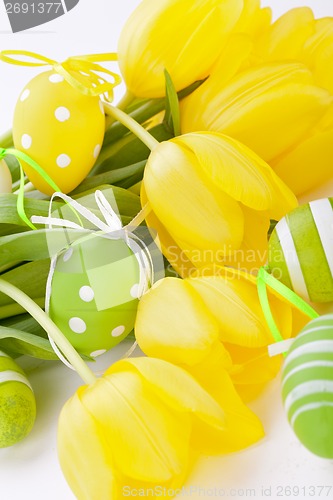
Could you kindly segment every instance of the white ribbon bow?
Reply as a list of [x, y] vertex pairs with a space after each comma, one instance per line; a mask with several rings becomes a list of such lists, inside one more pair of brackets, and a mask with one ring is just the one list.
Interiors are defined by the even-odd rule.
[[[123, 239], [131, 250], [138, 262], [140, 275], [138, 294], [139, 300], [154, 282], [154, 267], [152, 258], [149, 250], [147, 246], [134, 232], [137, 227], [142, 223], [150, 210], [147, 204], [128, 225], [123, 226], [119, 217], [113, 209], [101, 191], [97, 190], [95, 193], [95, 200], [105, 222], [98, 217], [88, 209], [67, 195], [59, 192], [53, 194], [50, 201], [48, 217], [40, 216], [31, 216], [32, 223], [48, 225], [51, 230], [54, 226], [80, 230], [84, 230], [83, 226], [71, 221], [52, 216], [52, 204], [55, 198], [61, 198], [71, 207], [80, 221], [79, 213], [97, 229], [101, 231], [111, 239]], [[49, 312], [52, 282], [57, 260], [57, 255], [51, 255], [51, 264], [46, 287], [45, 310], [48, 315]], [[58, 356], [69, 368], [73, 369], [72, 366], [62, 354], [52, 339], [49, 337], [50, 342], [54, 350]], [[136, 343], [131, 348], [129, 352], [132, 352]], [[125, 357], [130, 354], [126, 352]]]

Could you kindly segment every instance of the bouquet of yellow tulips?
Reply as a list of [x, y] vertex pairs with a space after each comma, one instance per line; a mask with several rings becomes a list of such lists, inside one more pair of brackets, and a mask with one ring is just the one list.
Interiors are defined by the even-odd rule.
[[[260, 420], [247, 405], [279, 372], [288, 343], [317, 313], [310, 303], [313, 287], [322, 291], [323, 302], [333, 303], [332, 201], [298, 208], [298, 198], [332, 179], [333, 146], [333, 18], [316, 19], [309, 7], [293, 8], [273, 23], [271, 10], [257, 0], [143, 0], [122, 28], [117, 53], [70, 57], [61, 63], [31, 52], [8, 50], [0, 52], [2, 63], [47, 67], [24, 87], [16, 107], [12, 130], [0, 139], [0, 359], [25, 355], [53, 361], [59, 357], [77, 371], [85, 383], [64, 406], [59, 419], [58, 450], [61, 469], [78, 500], [115, 500], [134, 490], [146, 495], [172, 497], [184, 483], [198, 454], [234, 453], [259, 441], [265, 434]], [[25, 374], [16, 368], [0, 379], [0, 422], [7, 422], [0, 446], [8, 446], [25, 437], [31, 428], [36, 406]], [[146, 356], [121, 359], [98, 378], [86, 364], [123, 340], [131, 334]], [[11, 380], [16, 392], [24, 384], [27, 403], [15, 395], [18, 415], [30, 404], [29, 422], [16, 421], [6, 410], [10, 391], [3, 386]], [[123, 79], [127, 91], [117, 106], [113, 104], [113, 89]], [[270, 356], [271, 345], [280, 340], [276, 355]], [[112, 71], [104, 66], [110, 62], [120, 68]], [[332, 431], [326, 437], [333, 451]], [[312, 257], [320, 255], [318, 271]], [[278, 249], [280, 260], [271, 254]]]

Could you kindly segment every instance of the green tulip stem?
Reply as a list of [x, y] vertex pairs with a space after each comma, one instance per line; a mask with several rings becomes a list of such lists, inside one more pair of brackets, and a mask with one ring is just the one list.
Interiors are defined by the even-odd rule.
[[50, 318], [33, 300], [18, 288], [4, 280], [0, 279], [0, 292], [1, 292], [10, 297], [24, 308], [46, 331], [70, 363], [86, 384], [92, 384], [96, 382], [96, 378], [94, 374], [80, 356], [58, 327], [54, 323]]
[[138, 137], [151, 151], [156, 147], [159, 143], [150, 133], [130, 116], [121, 110], [107, 103], [104, 103], [105, 114], [114, 118], [122, 124]]

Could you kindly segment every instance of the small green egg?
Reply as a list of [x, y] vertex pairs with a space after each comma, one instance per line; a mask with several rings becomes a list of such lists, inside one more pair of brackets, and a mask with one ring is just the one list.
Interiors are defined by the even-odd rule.
[[78, 244], [70, 246], [67, 250], [58, 255], [52, 280], [50, 298], [48, 311], [51, 318], [77, 350], [82, 354], [94, 357], [102, 354], [116, 345], [126, 337], [133, 329], [137, 311], [140, 276], [140, 268], [136, 257], [123, 239], [112, 239], [97, 235]]
[[8, 356], [4, 353], [0, 352], [0, 448], [12, 446], [26, 437], [30, 432], [34, 424], [36, 416], [36, 407], [35, 396], [27, 378], [21, 368]]
[[288, 352], [285, 361], [282, 376], [282, 397], [289, 422], [295, 433], [303, 445], [314, 454], [324, 458], [333, 459], [333, 315], [329, 314], [315, 319], [308, 323], [302, 331], [296, 338]]

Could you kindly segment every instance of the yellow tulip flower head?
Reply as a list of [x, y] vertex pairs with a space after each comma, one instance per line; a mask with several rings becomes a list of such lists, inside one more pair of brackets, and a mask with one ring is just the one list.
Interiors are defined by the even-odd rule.
[[182, 485], [197, 453], [221, 452], [221, 446], [216, 446], [225, 432], [225, 414], [216, 401], [183, 369], [161, 360], [149, 358], [134, 358], [115, 363], [104, 375], [93, 384], [81, 387], [65, 405], [60, 415], [58, 433], [58, 450], [61, 467], [72, 490], [79, 500], [116, 500], [128, 496], [146, 496], [154, 490], [156, 496], [172, 497]]
[[181, 127], [183, 133], [204, 130], [217, 131], [228, 135], [244, 143], [269, 163], [276, 172], [295, 194], [300, 195], [328, 180], [331, 175], [331, 161], [333, 150], [332, 104], [333, 100], [333, 18], [315, 20], [311, 9], [302, 8], [289, 11], [272, 25], [264, 29], [260, 37], [234, 35], [224, 47], [208, 79], [195, 91], [181, 102]]
[[164, 253], [181, 275], [187, 274], [192, 269], [212, 264], [228, 262], [249, 269], [255, 269], [266, 261], [267, 235], [270, 218], [279, 219], [297, 205], [294, 195], [275, 174], [269, 166], [250, 150], [237, 141], [217, 133], [193, 133], [177, 137], [167, 142], [160, 143], [151, 153], [146, 166], [143, 183], [142, 202], [149, 201], [153, 214], [147, 218], [148, 224], [158, 232]]
[[[135, 327], [136, 338], [141, 348], [147, 355], [161, 358], [186, 368], [224, 408], [226, 391], [220, 387], [224, 385], [227, 371], [243, 398], [249, 399], [277, 375], [282, 361], [281, 356], [269, 357], [267, 347], [275, 342], [265, 319], [259, 300], [255, 276], [220, 267], [218, 275], [198, 275], [183, 280], [175, 278], [166, 278], [157, 283], [140, 301]], [[304, 315], [298, 315], [291, 305], [269, 291], [269, 298], [272, 312], [283, 337], [288, 338], [299, 331], [300, 325], [304, 325], [307, 320]]]
[[[299, 60], [311, 71], [315, 85], [328, 91], [331, 97], [331, 103], [333, 94], [333, 17], [315, 19], [312, 10], [305, 7], [290, 10], [278, 19], [265, 33], [254, 49], [256, 59], [267, 62], [279, 62], [287, 60]], [[274, 160], [271, 164], [276, 172], [292, 189], [297, 194], [301, 194], [329, 180], [332, 174], [333, 136], [333, 106], [332, 103], [319, 122], [300, 140], [294, 143], [292, 147]]]
[[118, 51], [120, 68], [126, 84], [130, 92], [139, 97], [160, 97], [165, 95], [164, 69], [169, 72], [177, 91], [184, 88], [198, 80], [206, 78], [219, 53], [220, 47], [239, 19], [243, 8], [243, 0], [143, 0], [127, 21], [123, 29], [119, 40]]
[[255, 41], [254, 53], [257, 60], [263, 62], [278, 62], [290, 60], [297, 60], [303, 62], [312, 71], [315, 83], [333, 93], [333, 17], [328, 17], [320, 19], [316, 19], [311, 9], [307, 7], [299, 7], [288, 11], [275, 21], [272, 25], [264, 27], [262, 35], [259, 39]]
[[262, 425], [258, 419], [242, 402], [235, 389], [228, 373], [232, 368], [230, 356], [220, 340], [218, 323], [198, 293], [187, 280], [183, 280], [176, 278], [166, 278], [156, 283], [150, 291], [143, 296], [140, 302], [135, 327], [136, 338], [141, 349], [148, 355], [169, 361], [186, 369], [214, 399], [218, 402], [225, 412], [226, 422], [224, 431], [221, 435], [222, 439], [217, 441], [219, 448], [226, 452], [237, 451], [250, 445], [262, 438], [263, 434]]

